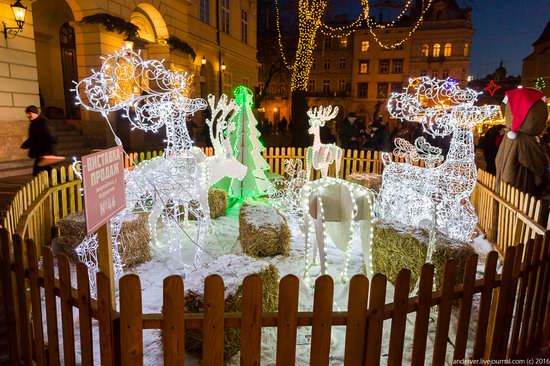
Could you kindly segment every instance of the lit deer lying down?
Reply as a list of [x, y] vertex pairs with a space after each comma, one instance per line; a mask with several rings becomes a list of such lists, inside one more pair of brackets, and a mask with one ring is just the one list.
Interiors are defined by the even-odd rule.
[[[325, 274], [327, 270], [327, 252], [325, 240], [328, 235], [339, 249], [344, 253], [344, 267], [340, 275], [343, 282], [348, 280], [348, 271], [354, 228], [354, 223], [358, 223], [366, 273], [371, 276], [372, 272], [373, 204], [375, 195], [373, 191], [362, 186], [336, 178], [327, 177], [318, 180], [307, 182], [302, 189], [301, 198], [304, 211], [306, 250], [305, 258], [306, 266], [305, 277], [309, 279], [309, 273], [311, 266], [317, 260], [317, 249], [319, 253], [321, 274]], [[309, 259], [310, 252], [309, 239], [309, 234], [314, 234], [315, 242], [313, 253], [313, 263]]]
[[308, 130], [309, 133], [314, 135], [313, 147], [308, 148], [306, 158], [306, 166], [307, 178], [310, 179], [311, 170], [312, 166], [316, 170], [321, 170], [322, 177], [327, 177], [330, 164], [335, 163], [336, 167], [336, 179], [338, 177], [340, 170], [342, 155], [342, 149], [334, 144], [322, 144], [320, 138], [320, 127], [323, 127], [327, 121], [334, 119], [338, 113], [338, 107], [326, 106], [328, 107], [316, 107], [311, 109], [306, 113], [309, 117], [309, 123], [311, 127]]
[[[414, 145], [397, 140], [398, 149], [394, 153], [406, 159], [407, 163], [398, 163], [392, 162], [389, 154], [383, 153], [384, 171], [382, 177], [382, 186], [377, 202], [376, 212], [378, 216], [386, 221], [399, 223], [415, 227], [428, 223], [451, 238], [459, 240], [470, 240], [477, 222], [477, 216], [470, 202], [470, 197], [475, 185], [477, 174], [474, 149], [473, 127], [498, 111], [498, 105], [474, 106], [478, 93], [470, 89], [461, 89], [455, 81], [432, 79], [428, 77], [411, 79], [405, 93], [395, 93], [388, 99], [388, 109], [392, 117], [422, 123], [425, 132], [432, 136], [451, 136], [449, 151], [445, 161], [437, 165], [442, 159], [441, 150], [428, 144], [423, 137], [417, 139]], [[415, 166], [409, 163], [421, 159], [425, 159], [426, 167]]]

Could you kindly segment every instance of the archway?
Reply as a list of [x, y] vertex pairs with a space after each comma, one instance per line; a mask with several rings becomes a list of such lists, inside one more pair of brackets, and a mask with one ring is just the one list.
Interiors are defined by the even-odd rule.
[[65, 0], [39, 0], [32, 4], [37, 64], [38, 79], [42, 106], [45, 113], [51, 118], [79, 118], [79, 110], [73, 106], [74, 102], [70, 96], [70, 91], [72, 80], [77, 80], [76, 49], [74, 30], [69, 23], [74, 21], [73, 11]]

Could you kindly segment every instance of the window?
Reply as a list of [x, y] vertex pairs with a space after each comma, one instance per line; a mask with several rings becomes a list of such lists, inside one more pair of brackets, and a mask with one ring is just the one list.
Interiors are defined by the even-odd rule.
[[309, 80], [308, 85], [308, 92], [315, 92], [315, 80]]
[[368, 83], [358, 83], [357, 86], [357, 97], [360, 98], [367, 98], [368, 96]]
[[401, 59], [394, 59], [392, 63], [392, 73], [394, 73], [399, 74], [403, 72], [403, 60]]
[[377, 88], [377, 98], [387, 98], [388, 94], [388, 83], [378, 83]]
[[324, 61], [324, 69], [326, 70], [330, 70], [330, 66], [332, 65], [330, 65], [331, 61], [330, 63], [330, 58], [325, 58]]
[[447, 79], [449, 76], [449, 70], [445, 69], [444, 68], [442, 75], [442, 79]]
[[399, 44], [398, 46], [397, 44], [394, 48], [394, 50], [403, 50], [403, 44]]
[[451, 43], [446, 43], [444, 47], [444, 56], [447, 57], [451, 56], [452, 51], [452, 47]]
[[332, 39], [330, 38], [325, 38], [324, 41], [324, 48], [326, 49], [330, 49], [331, 47]]
[[384, 74], [388, 73], [389, 71], [389, 60], [380, 60], [379, 65], [379, 73]]
[[347, 46], [348, 41], [347, 37], [341, 37], [340, 40], [340, 48], [346, 48]]
[[222, 0], [222, 32], [229, 34], [230, 32], [229, 22], [230, 18], [229, 13], [229, 1], [231, 0]]
[[436, 43], [435, 45], [434, 43], [433, 50], [433, 54], [432, 52], [433, 57], [439, 57], [440, 55], [441, 48], [440, 44]]
[[261, 94], [265, 91], [264, 90], [265, 87], [263, 82], [259, 82], [258, 85], [258, 90], [259, 94]]
[[361, 51], [363, 52], [367, 52], [369, 48], [369, 41], [362, 41], [361, 44]]
[[248, 43], [248, 12], [244, 10], [241, 10], [241, 41], [246, 44]]
[[345, 69], [346, 67], [346, 59], [345, 57], [341, 57], [339, 61], [339, 68], [341, 69]]
[[330, 80], [323, 80], [323, 93], [327, 94], [330, 93], [330, 84], [331, 84]]
[[427, 44], [423, 44], [422, 47], [422, 56], [424, 57], [428, 57], [429, 55], [429, 45]]
[[199, 17], [202, 22], [209, 24], [210, 22], [210, 0], [200, 0], [199, 7]]
[[426, 76], [427, 75], [427, 71], [425, 70], [421, 70], [420, 72], [420, 76]]
[[467, 56], [469, 56], [469, 43], [465, 43], [464, 46], [464, 54], [465, 58]]
[[369, 63], [367, 60], [360, 60], [359, 63], [359, 74], [366, 74], [368, 73], [368, 69]]
[[391, 91], [394, 92], [398, 92], [396, 93], [402, 92], [402, 83], [392, 83], [391, 86]]
[[232, 74], [228, 72], [224, 72], [226, 73], [223, 73], [223, 92], [228, 95], [230, 94], [233, 88], [232, 85], [233, 85], [232, 80]]
[[341, 92], [345, 92], [346, 84], [346, 83], [345, 79], [340, 79], [339, 82], [338, 86], [338, 90]]
[[250, 83], [248, 78], [243, 78], [242, 81], [242, 85], [243, 85], [248, 88]]
[[437, 78], [438, 76], [438, 70], [432, 70], [431, 77], [433, 78]]

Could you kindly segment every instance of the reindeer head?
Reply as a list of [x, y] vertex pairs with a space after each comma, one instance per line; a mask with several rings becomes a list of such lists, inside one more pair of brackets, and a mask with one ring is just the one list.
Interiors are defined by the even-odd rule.
[[307, 111], [307, 114], [309, 118], [310, 129], [307, 131], [311, 134], [315, 134], [319, 127], [323, 127], [327, 121], [333, 119], [337, 116], [338, 112], [338, 107], [334, 107], [330, 105], [326, 107], [314, 107]]
[[211, 164], [210, 171], [209, 184], [213, 184], [225, 176], [238, 179], [243, 179], [247, 171], [247, 167], [239, 162], [235, 157], [231, 144], [230, 137], [236, 127], [231, 117], [239, 113], [240, 108], [233, 99], [228, 104], [228, 99], [225, 94], [220, 97], [217, 106], [215, 103], [215, 96], [211, 95], [208, 96], [208, 103], [211, 109], [212, 114], [210, 119], [206, 119], [207, 126], [208, 124], [210, 137], [214, 148], [214, 156], [210, 163]]
[[471, 129], [476, 121], [481, 121], [496, 112], [493, 107], [480, 107], [474, 106], [478, 93], [471, 89], [461, 89], [456, 81], [450, 79], [442, 80], [425, 77], [409, 78], [409, 84], [405, 93], [393, 93], [388, 102], [388, 110], [392, 117], [422, 123], [425, 131], [433, 136], [443, 136], [451, 134], [457, 128], [464, 128]]

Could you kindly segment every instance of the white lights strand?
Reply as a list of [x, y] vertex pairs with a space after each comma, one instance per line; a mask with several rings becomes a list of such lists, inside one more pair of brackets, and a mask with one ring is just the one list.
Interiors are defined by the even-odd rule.
[[498, 112], [498, 105], [474, 106], [478, 93], [470, 89], [461, 89], [456, 81], [450, 79], [442, 80], [425, 77], [409, 79], [409, 85], [404, 93], [395, 93], [388, 99], [388, 110], [392, 117], [421, 123], [425, 132], [434, 137], [450, 136], [450, 147], [445, 161], [437, 165], [442, 159], [439, 149], [430, 145], [422, 137], [417, 140], [414, 147], [398, 141], [398, 146], [395, 153], [411, 162], [424, 158], [427, 167], [414, 166], [409, 163], [393, 163], [387, 153], [383, 154], [384, 168], [381, 191], [377, 201], [376, 210], [378, 216], [387, 222], [395, 222], [415, 227], [428, 225], [435, 225], [439, 231], [452, 239], [465, 241], [470, 240], [477, 222], [477, 217], [469, 199], [476, 182], [477, 172], [475, 164], [474, 143], [472, 130], [476, 124]]
[[314, 136], [313, 146], [307, 149], [306, 160], [306, 175], [309, 180], [312, 167], [316, 170], [320, 170], [323, 177], [327, 177], [330, 164], [335, 163], [337, 179], [340, 172], [340, 170], [343, 153], [342, 149], [334, 144], [322, 144], [320, 138], [320, 127], [323, 127], [327, 121], [334, 119], [338, 113], [338, 107], [327, 106], [327, 107], [317, 107], [310, 109], [307, 113], [309, 120], [310, 127], [308, 130], [309, 134], [313, 134]]
[[303, 168], [303, 163], [300, 158], [293, 159], [284, 159], [286, 178], [280, 178], [273, 180], [272, 185], [268, 191], [269, 199], [273, 206], [291, 221], [297, 224], [303, 217], [303, 207], [300, 198], [300, 192], [303, 186], [308, 180], [306, 172]]

